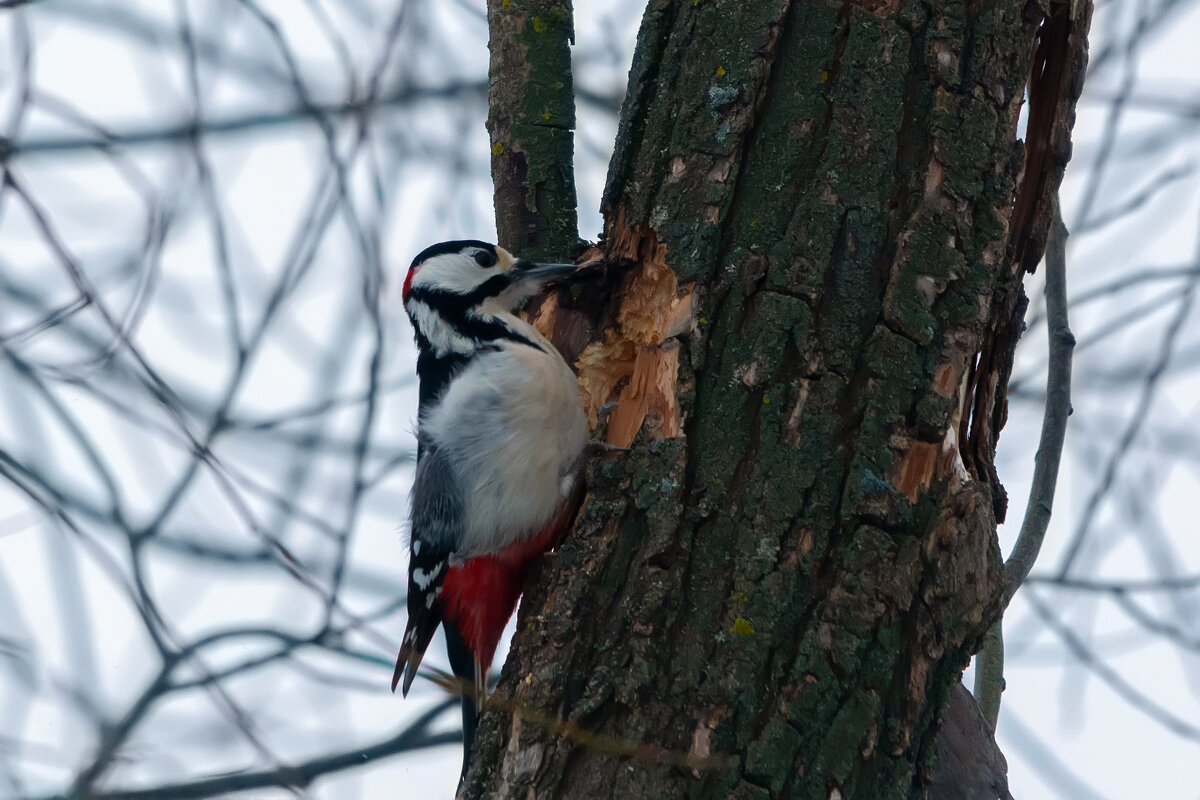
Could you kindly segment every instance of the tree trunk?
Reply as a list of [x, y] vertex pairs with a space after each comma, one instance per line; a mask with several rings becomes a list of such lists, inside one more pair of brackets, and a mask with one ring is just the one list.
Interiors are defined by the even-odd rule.
[[[696, 2], [651, 1], [643, 20], [603, 204], [606, 226], [599, 252], [609, 265], [596, 282], [550, 299], [531, 313], [578, 368], [582, 393], [597, 435], [632, 450], [592, 460], [588, 495], [573, 532], [527, 586], [512, 652], [476, 742], [476, 758], [463, 793], [470, 798], [914, 798], [926, 796], [939, 718], [971, 654], [1001, 609], [1002, 565], [994, 528], [1005, 503], [990, 460], [1003, 416], [1004, 388], [1023, 309], [1022, 263], [1044, 244], [1044, 231], [1015, 249], [1008, 226], [1023, 160], [1015, 129], [1043, 10], [1036, 2]], [[488, 5], [516, 31], [531, 31], [531, 15], [516, 1]]]
[[527, 259], [543, 261], [566, 258], [578, 243], [577, 204], [573, 170], [573, 134], [575, 111], [569, 44], [574, 38], [570, 0], [524, 0], [516, 7], [510, 0], [488, 0], [490, 48], [488, 120], [498, 240], [505, 247]]

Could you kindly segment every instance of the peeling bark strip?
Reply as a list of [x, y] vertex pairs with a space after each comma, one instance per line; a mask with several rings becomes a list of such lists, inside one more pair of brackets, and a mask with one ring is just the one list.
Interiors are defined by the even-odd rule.
[[[1033, 271], [1044, 253], [1059, 186], [1071, 151], [1070, 135], [1087, 67], [1087, 41], [1093, 3], [1068, 0], [1050, 0], [1049, 13], [1040, 20], [1028, 86], [1029, 106], [1024, 165], [1012, 214], [1006, 256], [1015, 275]], [[971, 469], [993, 485], [994, 511], [999, 521], [1004, 521], [1007, 500], [994, 469], [995, 446], [1007, 414], [1006, 393], [1016, 342], [1024, 328], [1024, 314], [1027, 302], [1023, 289], [998, 296], [993, 302], [988, 335], [972, 373], [973, 403], [968, 437], [966, 416], [963, 420], [964, 438], [971, 443], [965, 458]]]
[[[589, 465], [589, 495], [574, 531], [528, 589], [499, 690], [504, 705], [485, 714], [464, 796], [539, 798], [922, 798], [928, 793], [938, 719], [980, 638], [998, 613], [1002, 574], [995, 534], [991, 449], [963, 439], [983, 392], [998, 398], [998, 378], [971, 382], [972, 367], [984, 349], [1010, 359], [1015, 340], [998, 321], [1022, 294], [1008, 225], [1022, 163], [1015, 126], [1043, 12], [1034, 0], [992, 2], [651, 0], [643, 20], [602, 208], [607, 224], [601, 247], [610, 262], [633, 259], [602, 291], [585, 288], [539, 307], [536, 317], [576, 364], [589, 411], [611, 441], [633, 443], [630, 453]], [[621, 745], [622, 756], [558, 734], [565, 726]], [[707, 768], [687, 768], [689, 755], [712, 759]]]
[[571, 0], [488, 0], [487, 8], [490, 36], [490, 55], [488, 105], [498, 243], [527, 259], [566, 261], [578, 243], [577, 204], [573, 170], [573, 133], [575, 113], [570, 51], [574, 38]]

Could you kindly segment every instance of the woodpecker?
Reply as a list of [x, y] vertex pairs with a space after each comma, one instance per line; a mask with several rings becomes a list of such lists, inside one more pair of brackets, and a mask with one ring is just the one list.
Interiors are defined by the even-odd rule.
[[444, 628], [452, 671], [468, 690], [463, 692], [464, 754], [462, 776], [466, 774], [486, 673], [503, 630], [514, 610], [532, 562], [555, 545], [574, 515], [582, 486], [581, 469], [588, 431], [574, 374], [551, 343], [512, 311], [521, 300], [542, 290], [547, 283], [570, 276], [575, 265], [533, 263], [517, 259], [500, 247], [474, 239], [436, 243], [415, 256], [401, 289], [404, 306], [415, 330], [419, 384], [418, 457], [411, 497], [408, 619], [392, 682], [406, 697], [428, 644], [440, 623]]

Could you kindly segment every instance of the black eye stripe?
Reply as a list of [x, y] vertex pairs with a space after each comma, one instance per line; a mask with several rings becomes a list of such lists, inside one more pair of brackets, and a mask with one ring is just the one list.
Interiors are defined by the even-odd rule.
[[474, 259], [479, 266], [484, 268], [493, 267], [496, 263], [496, 258], [494, 254], [485, 250], [479, 250], [474, 254]]

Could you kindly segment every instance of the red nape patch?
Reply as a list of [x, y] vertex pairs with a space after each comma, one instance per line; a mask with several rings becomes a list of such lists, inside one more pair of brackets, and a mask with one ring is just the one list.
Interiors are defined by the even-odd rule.
[[410, 268], [402, 285], [402, 302], [406, 300], [411, 288], [412, 281], [422, 265], [418, 264]]
[[519, 599], [528, 570], [539, 556], [554, 546], [566, 526], [561, 514], [533, 537], [510, 545], [495, 554], [470, 559], [448, 571], [442, 587], [441, 604], [445, 618], [454, 621], [467, 646], [485, 668], [490, 665], [501, 634]]

